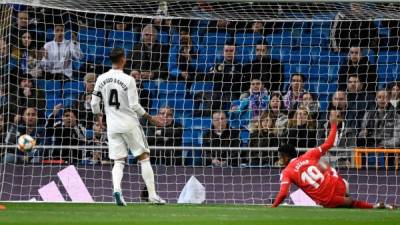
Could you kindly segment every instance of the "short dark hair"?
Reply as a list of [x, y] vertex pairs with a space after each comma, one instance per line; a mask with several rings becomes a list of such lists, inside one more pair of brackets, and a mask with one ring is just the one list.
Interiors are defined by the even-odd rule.
[[358, 79], [360, 82], [360, 79], [358, 75], [354, 73], [350, 74], [348, 76], [348, 80], [349, 82], [350, 78], [354, 77]]
[[279, 154], [288, 156], [288, 157], [292, 158], [296, 158], [297, 156], [297, 152], [294, 146], [290, 144], [285, 144], [281, 145], [278, 149]]
[[125, 56], [125, 54], [124, 49], [120, 48], [113, 48], [110, 53], [110, 56], [109, 57], [112, 64], [120, 63], [119, 62], [123, 56], [124, 58]]
[[77, 118], [78, 113], [76, 109], [70, 108], [66, 108], [65, 110], [64, 108], [63, 115], [64, 115], [68, 113], [73, 113]]
[[302, 82], [305, 82], [305, 76], [303, 74], [299, 73], [294, 73], [291, 75], [290, 82], [292, 80], [294, 76], [300, 76], [302, 78]]
[[232, 39], [227, 39], [224, 44], [225, 45], [231, 46], [235, 46], [236, 48], [236, 42], [234, 38], [230, 38]]

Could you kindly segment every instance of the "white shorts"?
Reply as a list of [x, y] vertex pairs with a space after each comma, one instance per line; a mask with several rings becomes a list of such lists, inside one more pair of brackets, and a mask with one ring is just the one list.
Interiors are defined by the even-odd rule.
[[109, 152], [109, 158], [114, 160], [118, 159], [122, 159], [128, 157], [128, 148], [135, 157], [136, 157], [144, 153], [150, 153], [147, 141], [141, 126], [137, 126], [129, 132], [123, 133], [107, 133], [108, 138]]

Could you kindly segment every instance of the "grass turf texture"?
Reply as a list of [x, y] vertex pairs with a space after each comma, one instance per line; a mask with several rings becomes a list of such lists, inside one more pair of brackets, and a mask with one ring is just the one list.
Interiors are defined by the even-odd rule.
[[292, 224], [311, 224], [316, 225], [323, 224], [330, 225], [373, 224], [386, 225], [384, 224], [393, 225], [400, 224], [400, 210], [391, 211], [387, 210], [332, 209], [315, 208], [305, 207], [281, 207], [273, 209], [262, 206], [220, 205], [178, 205], [174, 204], [161, 206], [142, 204], [130, 204], [126, 207], [118, 207], [112, 204], [46, 204], [24, 203], [0, 203], [6, 206], [5, 210], [0, 211], [0, 225], [11, 225], [17, 224], [26, 225], [73, 225], [86, 224], [97, 225], [122, 224], [126, 225], [130, 224], [151, 225], [149, 224], [176, 225], [204, 225], [221, 224], [238, 225], [277, 224], [281, 225]]

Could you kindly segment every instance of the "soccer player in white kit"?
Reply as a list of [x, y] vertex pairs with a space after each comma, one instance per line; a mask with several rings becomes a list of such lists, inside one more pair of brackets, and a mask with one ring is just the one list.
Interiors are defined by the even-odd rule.
[[122, 195], [121, 184], [125, 162], [128, 155], [128, 148], [136, 158], [137, 157], [141, 165], [142, 177], [147, 187], [149, 195], [149, 202], [159, 204], [165, 204], [165, 200], [159, 197], [155, 190], [154, 174], [150, 163], [150, 159], [149, 155], [150, 151], [142, 128], [137, 117], [145, 117], [150, 123], [157, 124], [158, 122], [144, 110], [140, 104], [136, 86], [135, 79], [123, 72], [126, 61], [124, 50], [120, 48], [113, 48], [110, 54], [110, 59], [112, 63], [112, 69], [98, 77], [92, 96], [91, 106], [94, 115], [101, 113], [100, 103], [102, 99], [106, 116], [108, 142], [109, 146], [109, 158], [115, 161], [112, 171], [113, 191], [113, 196], [117, 205], [125, 206], [126, 204]]

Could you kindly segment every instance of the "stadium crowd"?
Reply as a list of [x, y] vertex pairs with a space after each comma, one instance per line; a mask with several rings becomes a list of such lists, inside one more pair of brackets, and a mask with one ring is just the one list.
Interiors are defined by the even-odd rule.
[[[277, 152], [255, 149], [229, 150], [230, 147], [277, 147], [283, 143], [289, 143], [300, 148], [310, 148], [323, 143], [329, 129], [329, 117], [333, 112], [341, 115], [334, 147], [349, 150], [330, 153], [340, 158], [338, 165], [350, 166], [352, 147], [400, 148], [400, 92], [399, 69], [388, 75], [392, 64], [399, 66], [400, 20], [381, 25], [367, 19], [350, 21], [345, 19], [363, 14], [361, 4], [350, 4], [352, 15], [338, 12], [318, 29], [313, 22], [283, 22], [279, 23], [214, 20], [153, 19], [112, 17], [100, 19], [90, 13], [84, 17], [78, 13], [55, 11], [44, 13], [39, 8], [15, 9], [9, 37], [0, 39], [1, 84], [0, 88], [2, 113], [0, 117], [1, 145], [14, 145], [21, 134], [28, 134], [35, 138], [38, 146], [33, 152], [25, 153], [15, 148], [1, 149], [1, 160], [8, 163], [72, 163], [95, 164], [108, 162], [106, 150], [91, 149], [92, 146], [107, 146], [106, 127], [104, 116], [94, 117], [90, 107], [91, 95], [97, 77], [111, 68], [107, 55], [112, 47], [123, 47], [129, 60], [124, 71], [136, 79], [142, 106], [156, 116], [162, 126], [155, 126], [142, 122], [149, 145], [162, 147], [152, 153], [152, 160], [157, 164], [176, 165], [189, 164], [223, 166], [274, 166], [277, 162]], [[215, 150], [196, 150], [194, 154], [190, 151], [164, 150], [163, 146], [219, 147]], [[303, 43], [304, 35], [311, 35], [319, 29], [317, 44]], [[64, 149], [42, 149], [40, 145], [72, 146]], [[379, 32], [384, 25], [390, 31], [387, 36]], [[374, 165], [376, 159], [372, 157], [369, 161]], [[210, 7], [200, 3], [197, 7]], [[323, 69], [337, 71], [327, 73]]]

